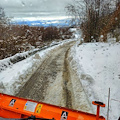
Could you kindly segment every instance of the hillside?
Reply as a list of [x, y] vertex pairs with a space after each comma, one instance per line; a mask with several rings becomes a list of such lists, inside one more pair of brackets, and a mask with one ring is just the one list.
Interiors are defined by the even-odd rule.
[[[73, 68], [77, 73], [87, 95], [90, 101], [90, 103], [95, 100], [101, 101], [106, 104], [106, 108], [101, 108], [101, 112], [103, 116], [107, 116], [108, 92], [110, 87], [110, 101], [109, 116], [109, 120], [116, 120], [119, 118], [120, 114], [119, 115], [120, 103], [120, 93], [119, 95], [120, 87], [119, 88], [120, 83], [120, 43], [114, 43], [108, 42], [110, 43], [89, 43], [83, 44], [79, 46], [77, 43], [71, 50], [71, 56], [72, 60], [70, 61]], [[94, 114], [96, 109], [93, 105], [94, 112]]]

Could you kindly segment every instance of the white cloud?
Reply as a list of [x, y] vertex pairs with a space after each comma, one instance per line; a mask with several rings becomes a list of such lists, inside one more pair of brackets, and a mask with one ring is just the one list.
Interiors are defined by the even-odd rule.
[[[10, 16], [14, 16], [12, 15], [16, 16], [17, 15], [18, 17], [20, 12], [28, 13], [29, 12], [45, 12], [43, 11], [50, 12], [65, 12], [64, 8], [65, 8], [66, 5], [72, 1], [73, 0], [0, 0], [1, 6], [5, 9], [6, 15]], [[13, 13], [17, 13], [19, 14], [14, 15], [16, 14]]]

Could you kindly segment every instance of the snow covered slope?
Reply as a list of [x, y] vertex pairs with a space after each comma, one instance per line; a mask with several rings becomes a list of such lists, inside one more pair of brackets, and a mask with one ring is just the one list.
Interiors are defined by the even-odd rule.
[[[71, 50], [71, 57], [73, 58], [72, 63], [71, 63], [79, 76], [81, 82], [89, 98], [90, 102], [95, 101], [100, 101], [105, 103], [106, 104], [106, 108], [101, 108], [101, 112], [103, 116], [107, 116], [107, 108], [108, 96], [108, 92], [109, 88], [111, 89], [110, 100], [110, 113], [109, 120], [116, 120], [119, 118], [120, 114], [120, 90], [120, 47], [120, 43], [89, 43], [85, 44], [85, 43], [81, 45], [76, 44]], [[96, 106], [92, 106], [94, 107], [94, 113], [96, 110]]]
[[48, 16], [44, 17], [39, 17], [35, 18], [37, 17], [32, 17], [20, 18], [16, 18], [12, 19], [11, 24], [20, 25], [36, 26], [42, 26], [47, 27], [51, 26], [62, 27], [69, 27], [70, 25], [70, 17], [65, 16], [61, 16], [60, 18], [60, 16], [56, 16], [52, 17], [53, 16], [49, 17]]

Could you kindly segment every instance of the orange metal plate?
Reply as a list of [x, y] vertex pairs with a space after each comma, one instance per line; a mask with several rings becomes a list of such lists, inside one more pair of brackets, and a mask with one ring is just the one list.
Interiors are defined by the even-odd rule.
[[[68, 109], [61, 107], [48, 104], [31, 100], [20, 98], [4, 94], [0, 94], [0, 117], [9, 118], [26, 118], [32, 115], [37, 117], [38, 118], [46, 118], [51, 119], [53, 118], [57, 120], [61, 120], [61, 116], [66, 117], [66, 120], [96, 120], [96, 115], [91, 114], [79, 111]], [[100, 117], [99, 120], [105, 120], [105, 118], [104, 117]], [[13, 100], [13, 103], [10, 101]], [[66, 112], [63, 112], [64, 110]], [[62, 114], [63, 113], [63, 116]]]

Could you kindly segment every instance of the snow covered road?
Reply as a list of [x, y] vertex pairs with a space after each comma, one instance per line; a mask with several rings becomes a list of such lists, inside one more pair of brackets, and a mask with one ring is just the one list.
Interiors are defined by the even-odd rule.
[[[44, 101], [45, 97], [48, 94], [50, 94], [50, 90], [49, 93], [47, 93], [47, 88], [50, 88], [50, 85], [48, 84], [54, 84], [55, 81], [57, 77], [60, 79], [62, 79], [62, 74], [64, 62], [64, 56], [66, 55], [64, 55], [69, 46], [65, 47], [63, 46], [59, 48], [55, 51], [49, 54], [43, 62], [35, 72], [24, 86], [20, 91], [17, 96], [24, 97], [32, 99], [39, 101]], [[57, 93], [60, 97], [61, 92], [58, 94], [58, 91], [61, 91], [61, 88], [62, 81], [59, 82], [61, 83], [58, 83], [60, 87], [60, 88], [56, 88], [59, 90], [56, 90], [54, 89], [53, 93], [57, 92]], [[58, 102], [60, 105], [60, 101], [55, 101]], [[53, 104], [55, 102], [54, 100]], [[55, 88], [55, 85], [54, 86]]]
[[[89, 103], [87, 97], [84, 92], [82, 86], [79, 81], [74, 72], [75, 71], [69, 70], [73, 68], [71, 68], [69, 62], [69, 53], [70, 47], [76, 42], [71, 42], [67, 44], [65, 44], [54, 51], [48, 55], [41, 65], [38, 68], [28, 81], [26, 83], [16, 96], [33, 99], [35, 100], [44, 102], [60, 106], [84, 111], [89, 112], [91, 111]], [[77, 88], [76, 86], [77, 84]]]

